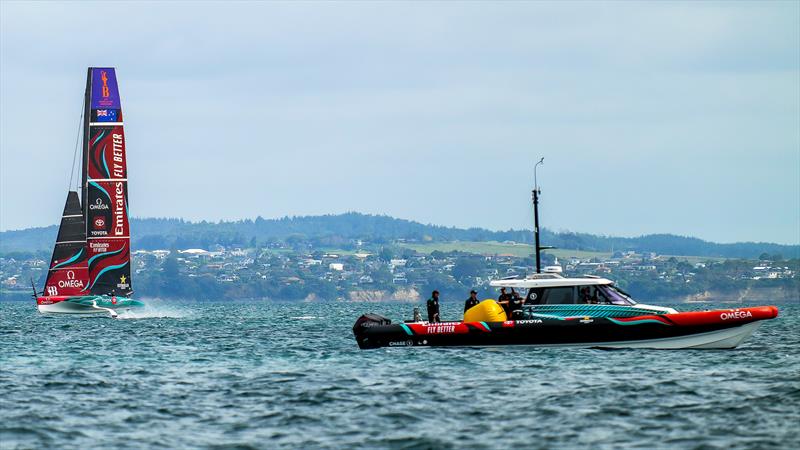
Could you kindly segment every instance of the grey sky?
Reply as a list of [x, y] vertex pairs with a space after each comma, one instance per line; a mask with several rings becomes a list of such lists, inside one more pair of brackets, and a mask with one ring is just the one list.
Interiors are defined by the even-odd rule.
[[623, 235], [669, 232], [723, 242], [750, 240], [800, 244], [800, 7], [798, 2], [608, 3], [420, 3], [16, 3], [3, 1], [0, 5], [0, 230], [46, 225], [58, 221], [68, 183], [87, 66], [116, 66], [125, 115], [132, 215], [214, 220], [359, 211], [384, 214], [436, 224], [504, 229], [530, 226], [532, 212], [529, 203], [533, 163], [542, 155], [546, 161], [540, 173], [543, 222], [549, 229]]

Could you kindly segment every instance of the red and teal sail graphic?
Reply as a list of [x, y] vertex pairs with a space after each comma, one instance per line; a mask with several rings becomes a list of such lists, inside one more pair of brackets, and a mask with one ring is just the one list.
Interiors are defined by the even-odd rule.
[[86, 114], [87, 118], [84, 147], [84, 202], [83, 209], [86, 219], [86, 259], [88, 278], [87, 294], [106, 294], [126, 296], [132, 292], [130, 259], [130, 234], [128, 218], [128, 188], [126, 154], [121, 105], [115, 68], [90, 68], [87, 83]]
[[85, 295], [88, 288], [88, 274], [86, 241], [84, 217], [77, 192], [70, 191], [67, 197], [45, 285], [45, 296], [64, 296]]

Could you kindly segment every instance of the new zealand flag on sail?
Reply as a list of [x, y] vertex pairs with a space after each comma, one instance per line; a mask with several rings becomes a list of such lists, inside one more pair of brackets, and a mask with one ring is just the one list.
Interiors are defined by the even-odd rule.
[[98, 109], [93, 111], [93, 122], [118, 122], [119, 110], [115, 109]]

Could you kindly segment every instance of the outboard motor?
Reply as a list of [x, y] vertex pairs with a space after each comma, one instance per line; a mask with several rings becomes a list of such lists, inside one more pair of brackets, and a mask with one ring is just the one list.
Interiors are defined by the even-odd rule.
[[353, 332], [358, 344], [360, 348], [364, 349], [369, 348], [376, 348], [376, 345], [370, 345], [369, 338], [364, 334], [367, 330], [373, 327], [387, 325], [391, 325], [391, 320], [378, 314], [368, 313], [358, 318], [353, 327]]

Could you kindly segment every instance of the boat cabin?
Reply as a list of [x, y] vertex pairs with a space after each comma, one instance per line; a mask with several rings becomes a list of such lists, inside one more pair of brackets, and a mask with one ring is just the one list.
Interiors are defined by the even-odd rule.
[[[560, 315], [593, 315], [599, 311], [617, 311], [613, 314], [619, 314], [619, 311], [627, 311], [623, 314], [648, 313], [668, 314], [677, 312], [671, 308], [639, 304], [626, 293], [615, 286], [613, 282], [607, 279], [593, 276], [566, 278], [554, 273], [532, 274], [523, 279], [504, 279], [491, 281], [490, 286], [512, 288], [525, 298], [524, 309], [536, 316], [540, 312], [552, 313], [556, 312]], [[606, 305], [601, 308], [592, 305]]]
[[490, 282], [490, 286], [512, 288], [524, 294], [526, 305], [564, 304], [598, 304], [628, 306], [632, 306], [637, 303], [628, 295], [614, 286], [612, 281], [597, 277], [573, 278], [565, 278], [555, 274], [537, 274], [524, 279], [511, 279], [495, 280]]

